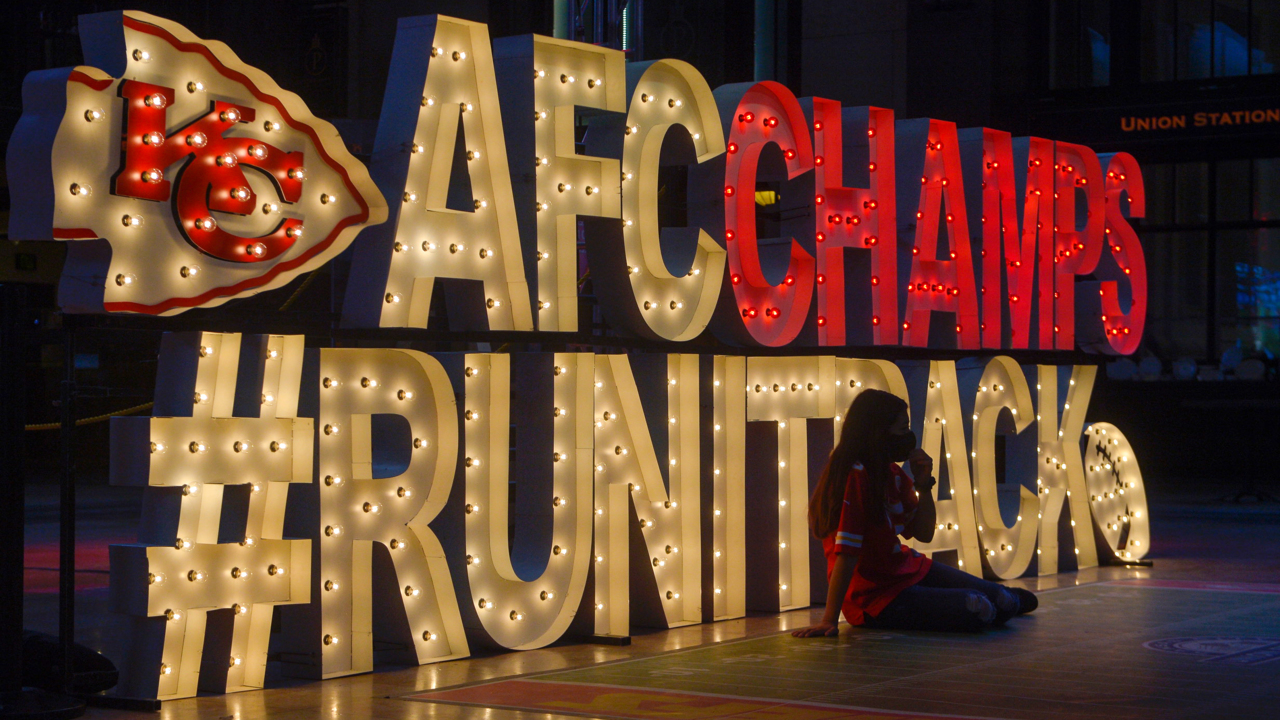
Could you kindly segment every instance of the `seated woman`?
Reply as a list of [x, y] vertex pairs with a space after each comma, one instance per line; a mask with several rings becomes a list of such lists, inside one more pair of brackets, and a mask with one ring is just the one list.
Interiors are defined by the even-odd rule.
[[[819, 624], [792, 632], [795, 637], [836, 636], [840, 610], [851, 625], [869, 628], [938, 631], [975, 631], [1003, 623], [1013, 616], [1034, 610], [1038, 602], [1033, 592], [992, 583], [927, 558], [899, 542], [898, 535], [931, 542], [936, 524], [931, 458], [919, 447], [909, 424], [906, 402], [889, 393], [868, 388], [860, 393], [849, 408], [841, 434], [810, 501], [809, 519], [812, 532], [823, 541], [828, 567], [829, 587], [824, 616]], [[912, 469], [909, 477], [896, 463], [906, 461]]]

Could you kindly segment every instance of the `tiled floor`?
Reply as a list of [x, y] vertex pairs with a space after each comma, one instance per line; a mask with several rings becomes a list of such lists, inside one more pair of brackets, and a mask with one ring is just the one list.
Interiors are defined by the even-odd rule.
[[1118, 580], [1046, 592], [1037, 614], [1012, 621], [1007, 628], [978, 635], [851, 631], [838, 638], [800, 641], [784, 633], [655, 656], [417, 695], [415, 699], [480, 706], [501, 706], [635, 718], [651, 717], [688, 718], [763, 716], [848, 717], [851, 710], [867, 716], [914, 713], [1009, 718], [1209, 718], [1229, 709], [1232, 718], [1270, 718], [1280, 694], [1280, 631], [1274, 612], [1280, 609], [1280, 585]]
[[[839, 639], [799, 641], [782, 632], [811, 622], [819, 610], [805, 610], [636, 635], [631, 646], [564, 645], [411, 668], [387, 668], [371, 674], [223, 696], [210, 696], [165, 703], [160, 714], [167, 719], [347, 716], [377, 718], [553, 718], [558, 716], [700, 718], [797, 718], [955, 716], [1009, 718], [1271, 717], [1280, 697], [1280, 660], [1269, 662], [1269, 645], [1168, 643], [1150, 648], [1143, 643], [1187, 637], [1275, 638], [1280, 643], [1280, 595], [1264, 583], [1280, 583], [1280, 507], [1249, 510], [1200, 504], [1152, 503], [1153, 569], [1103, 568], [1015, 582], [1046, 593], [1037, 614], [1012, 621], [1009, 628], [979, 636], [936, 636], [844, 630]], [[110, 646], [110, 619], [94, 573], [87, 573], [78, 596], [79, 641], [101, 647]], [[56, 632], [56, 594], [28, 592], [25, 614], [28, 627]], [[86, 544], [125, 540], [132, 522], [105, 522], [119, 513], [103, 513], [81, 526]], [[526, 683], [469, 690], [483, 702], [530, 710], [451, 704], [465, 698], [456, 692], [430, 702], [405, 696], [511, 679]], [[45, 566], [40, 546], [56, 536], [47, 514], [33, 512], [28, 527], [28, 550]], [[1205, 582], [1256, 583], [1213, 591], [1175, 586]], [[94, 708], [89, 717], [144, 717], [148, 715]], [[81, 564], [93, 571], [94, 554], [90, 551]], [[84, 495], [81, 504], [109, 502]], [[1235, 663], [1224, 656], [1230, 650], [1241, 654]]]

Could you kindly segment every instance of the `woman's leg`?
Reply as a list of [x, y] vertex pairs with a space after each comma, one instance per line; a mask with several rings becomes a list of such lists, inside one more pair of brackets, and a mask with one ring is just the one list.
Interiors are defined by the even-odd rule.
[[976, 632], [990, 625], [997, 617], [996, 607], [984, 593], [972, 589], [929, 587], [918, 584], [904, 590], [877, 616], [866, 616], [864, 623], [867, 628], [953, 632]]
[[925, 587], [955, 589], [966, 589], [981, 592], [994, 604], [997, 610], [995, 624], [1002, 624], [1019, 612], [1020, 600], [1008, 587], [974, 576], [952, 567], [934, 561], [927, 575], [918, 584]]

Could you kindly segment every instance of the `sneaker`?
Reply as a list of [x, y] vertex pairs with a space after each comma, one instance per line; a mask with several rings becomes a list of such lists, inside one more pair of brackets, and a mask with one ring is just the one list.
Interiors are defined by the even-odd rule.
[[1035, 594], [1027, 590], [1020, 588], [1008, 588], [1019, 600], [1020, 606], [1017, 614], [1021, 615], [1029, 613], [1035, 610], [1038, 606], [1038, 600]]
[[1020, 602], [1017, 596], [1008, 588], [1002, 588], [998, 594], [995, 601], [995, 605], [997, 612], [993, 625], [1002, 625], [1008, 620], [1018, 614], [1020, 607]]

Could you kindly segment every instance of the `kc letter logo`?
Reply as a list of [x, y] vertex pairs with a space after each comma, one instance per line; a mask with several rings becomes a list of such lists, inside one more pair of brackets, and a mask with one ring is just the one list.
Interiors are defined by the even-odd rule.
[[299, 97], [282, 89], [263, 72], [245, 64], [223, 43], [201, 40], [177, 23], [137, 12], [111, 12], [81, 17], [81, 37], [88, 66], [32, 73], [24, 84], [24, 113], [10, 143], [10, 182], [13, 201], [12, 238], [71, 240], [58, 297], [63, 308], [83, 312], [130, 312], [169, 316], [193, 307], [209, 307], [284, 285], [299, 274], [317, 268], [346, 248], [363, 227], [385, 221], [386, 204], [363, 165], [348, 153], [334, 126], [313, 116]]

